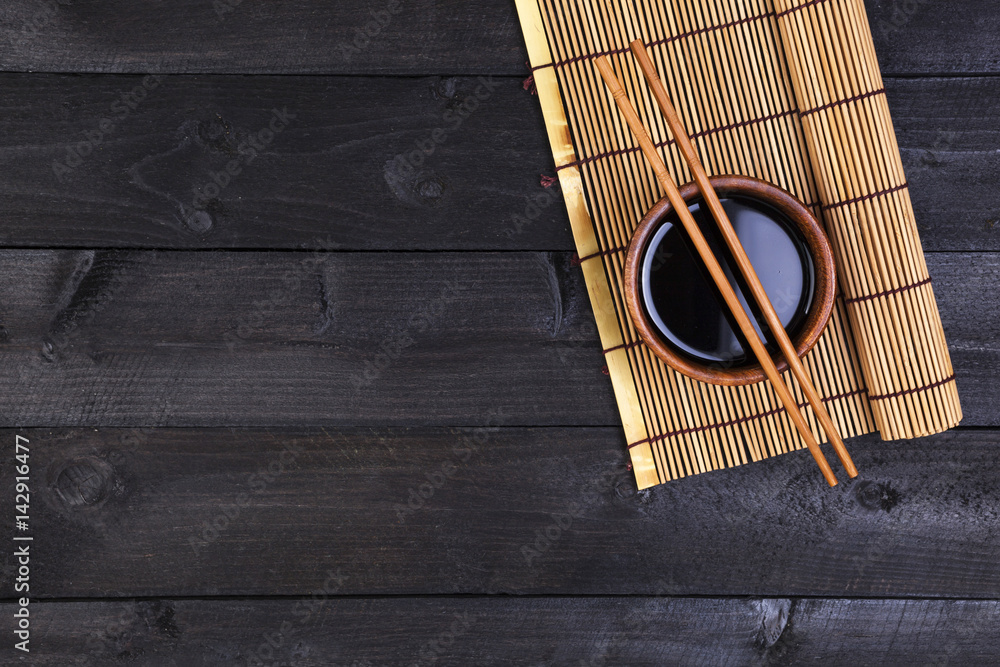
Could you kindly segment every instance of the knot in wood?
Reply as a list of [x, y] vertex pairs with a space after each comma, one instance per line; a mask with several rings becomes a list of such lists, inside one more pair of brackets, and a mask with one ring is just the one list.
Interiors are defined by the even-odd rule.
[[888, 484], [884, 483], [876, 483], [872, 481], [862, 481], [856, 486], [855, 495], [859, 503], [867, 509], [873, 511], [882, 510], [888, 512], [899, 503], [899, 493]]
[[108, 497], [110, 491], [113, 472], [112, 467], [103, 461], [92, 459], [81, 459], [67, 464], [57, 476], [55, 483], [55, 491], [65, 505], [72, 508], [98, 505]]

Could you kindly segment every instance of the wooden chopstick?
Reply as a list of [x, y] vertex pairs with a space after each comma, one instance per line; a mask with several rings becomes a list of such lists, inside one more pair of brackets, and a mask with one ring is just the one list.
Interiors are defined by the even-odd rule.
[[[799, 431], [829, 485], [836, 486], [837, 480], [790, 392], [781, 377], [718, 261], [714, 255], [649, 136], [605, 55], [595, 59], [595, 63], [631, 131], [664, 190], [671, 204], [723, 298], [783, 405]], [[790, 355], [797, 360], [797, 354]]]
[[797, 354], [793, 345], [765, 291], [714, 189], [694, 147], [641, 40], [631, 42], [630, 47], [663, 114], [679, 149], [692, 172], [699, 189], [721, 232], [748, 286], [794, 375], [850, 478], [855, 478], [859, 474], [831, 418]]

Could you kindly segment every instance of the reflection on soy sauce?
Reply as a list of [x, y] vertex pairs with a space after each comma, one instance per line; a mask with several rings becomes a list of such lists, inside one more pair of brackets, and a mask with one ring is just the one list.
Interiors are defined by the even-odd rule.
[[[679, 353], [705, 365], [739, 366], [750, 362], [748, 345], [675, 215], [670, 215], [653, 236], [642, 259], [641, 272], [642, 299], [648, 316], [666, 343]], [[751, 198], [731, 196], [722, 200], [723, 206], [783, 325], [794, 340], [811, 307], [816, 275], [805, 239], [789, 219], [768, 205]], [[689, 207], [745, 309], [748, 305], [744, 295], [749, 293], [741, 276], [734, 276], [735, 263], [714, 223], [699, 200], [693, 200]], [[754, 303], [749, 309], [758, 332], [762, 332], [770, 352], [774, 355], [778, 348], [760, 313]]]

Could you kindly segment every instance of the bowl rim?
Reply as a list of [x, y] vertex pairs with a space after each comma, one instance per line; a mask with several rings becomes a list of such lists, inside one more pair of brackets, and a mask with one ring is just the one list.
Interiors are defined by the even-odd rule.
[[[831, 244], [823, 228], [809, 209], [791, 194], [776, 185], [749, 176], [721, 175], [709, 179], [719, 196], [739, 195], [758, 200], [773, 207], [788, 218], [801, 232], [813, 261], [816, 281], [813, 302], [794, 344], [800, 358], [815, 346], [831, 317], [836, 295], [836, 272]], [[634, 232], [627, 251], [623, 277], [626, 306], [642, 342], [669, 367], [693, 379], [718, 385], [731, 386], [754, 384], [767, 379], [759, 363], [729, 368], [708, 366], [682, 356], [665, 343], [646, 314], [641, 294], [641, 262], [649, 242], [674, 208], [665, 196], [647, 212]], [[696, 183], [688, 183], [680, 188], [680, 194], [686, 202], [701, 197]], [[780, 352], [774, 357], [779, 373], [788, 369], [788, 362]]]

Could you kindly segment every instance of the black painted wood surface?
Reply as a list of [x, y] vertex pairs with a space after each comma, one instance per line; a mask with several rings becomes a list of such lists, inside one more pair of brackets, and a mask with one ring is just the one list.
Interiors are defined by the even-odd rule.
[[[40, 482], [35, 501], [37, 597], [308, 596], [325, 568], [338, 568], [347, 579], [338, 590], [345, 595], [533, 594], [774, 596], [953, 597], [1000, 598], [1000, 538], [995, 527], [1000, 488], [995, 431], [964, 430], [915, 441], [885, 443], [870, 435], [850, 442], [861, 476], [828, 491], [807, 451], [684, 479], [653, 490], [636, 492], [619, 427], [481, 428], [150, 429], [34, 429], [17, 431], [35, 442], [33, 455]], [[4, 481], [3, 492], [12, 497], [13, 483]]]
[[373, 665], [635, 665], [657, 667], [667, 664], [755, 666], [782, 664], [844, 664], [868, 666], [888, 664], [943, 665], [991, 664], [996, 650], [1000, 609], [996, 601], [829, 599], [768, 598], [763, 600], [653, 597], [339, 599], [318, 594], [305, 600], [161, 600], [43, 603], [45, 632], [52, 650], [34, 663], [41, 665], [167, 664], [202, 665], [239, 664], [352, 665], [362, 667]]
[[[97, 3], [61, 0], [55, 12], [45, 8], [54, 6], [36, 0], [9, 0], [0, 11], [0, 27], [9, 45], [3, 60], [3, 70], [57, 72], [356, 74], [403, 75], [450, 74], [522, 74], [527, 59], [513, 2], [490, 0], [389, 0], [333, 2], [322, 0], [294, 0], [277, 4], [244, 0], [178, 0], [141, 4], [118, 0]], [[1000, 19], [991, 0], [961, 0], [946, 3], [927, 0], [870, 0], [866, 5], [880, 63], [885, 74], [996, 73], [1000, 66]]]
[[[0, 498], [14, 498], [12, 438], [27, 435], [32, 446], [32, 653], [24, 665], [339, 665], [990, 664], [998, 661], [996, 600], [1000, 598], [998, 493], [1000, 206], [998, 195], [1000, 12], [990, 1], [869, 0], [867, 7], [928, 261], [958, 378], [966, 419], [954, 432], [910, 442], [850, 441], [862, 477], [827, 490], [804, 452], [636, 492], [612, 394], [558, 189], [539, 182], [554, 171], [536, 99], [522, 88], [526, 59], [513, 3], [499, 0], [358, 3], [179, 0], [151, 3], [13, 0], [0, 7], [0, 462]], [[0, 663], [13, 665], [14, 549], [3, 548]], [[12, 508], [6, 508], [0, 536], [10, 546]]]
[[[305, 77], [163, 76], [145, 91], [142, 76], [77, 76], [0, 74], [0, 171], [4, 185], [2, 243], [12, 247], [252, 248], [372, 250], [575, 250], [558, 186], [542, 188], [540, 176], [555, 174], [536, 98], [525, 93], [520, 77]], [[995, 187], [1000, 134], [993, 119], [1000, 96], [1000, 79], [983, 77], [887, 78], [886, 85], [923, 241], [926, 250], [1000, 250], [1000, 195]], [[267, 126], [276, 107], [295, 116], [264, 150], [250, 152], [249, 136]], [[211, 188], [234, 158], [240, 171], [217, 194]], [[105, 117], [114, 124], [106, 133], [99, 126]]]
[[[5, 341], [0, 348], [0, 418], [5, 426], [50, 426], [485, 425], [492, 411], [503, 411], [508, 425], [607, 425], [620, 424], [582, 278], [568, 253], [378, 253], [0, 250], [0, 288], [5, 295]], [[1000, 255], [993, 253], [932, 253], [927, 258], [962, 393], [966, 425], [996, 425], [1000, 391], [993, 380], [999, 351], [997, 319], [985, 315], [1000, 310]]]

